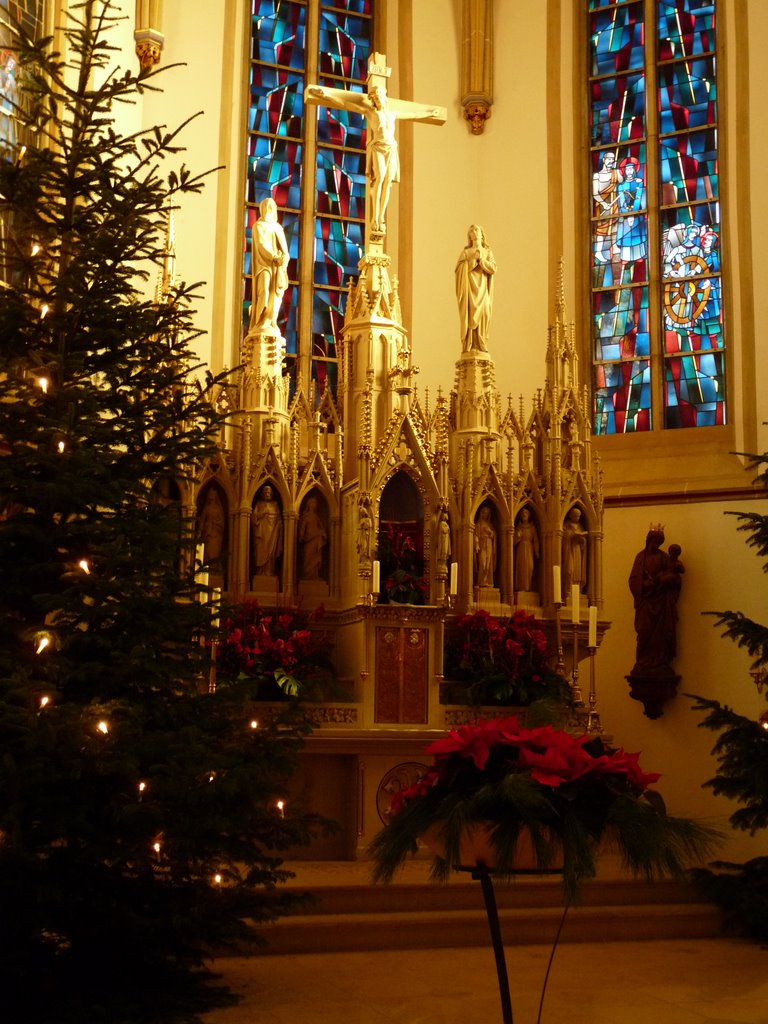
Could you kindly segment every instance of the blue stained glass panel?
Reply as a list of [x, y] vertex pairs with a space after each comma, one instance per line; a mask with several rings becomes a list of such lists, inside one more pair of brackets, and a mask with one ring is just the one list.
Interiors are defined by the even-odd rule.
[[268, 196], [272, 196], [279, 207], [299, 209], [301, 200], [301, 145], [293, 140], [270, 139], [262, 136], [249, 136], [249, 144], [247, 178], [247, 203], [256, 204]]
[[363, 241], [364, 225], [359, 222], [337, 220], [325, 217], [318, 217], [315, 222], [315, 249], [313, 279], [318, 284], [324, 285], [347, 286], [349, 277], [357, 277], [359, 273], [358, 264], [363, 255]]
[[660, 140], [661, 173], [667, 195], [674, 196], [673, 203], [687, 203], [718, 198], [718, 166], [717, 133], [715, 129], [705, 131], [690, 132], [680, 136], [668, 136]]
[[693, 60], [666, 65], [659, 67], [659, 91], [660, 133], [664, 134], [712, 125], [717, 121], [717, 95], [714, 83], [715, 61], [713, 55]]
[[317, 213], [365, 219], [365, 154], [340, 150], [336, 151], [319, 148], [317, 156], [316, 181], [317, 193]]
[[634, 433], [651, 429], [651, 396], [650, 365], [645, 359], [631, 362], [599, 364], [595, 367], [594, 432], [600, 434]]
[[[364, 149], [366, 125], [365, 118], [361, 113], [318, 105], [318, 140], [321, 144], [332, 145], [342, 145], [347, 147]], [[339, 84], [322, 78], [320, 84], [332, 88], [337, 88]], [[344, 90], [362, 93], [364, 88], [359, 85], [353, 85]]]
[[644, 76], [638, 73], [591, 81], [591, 115], [590, 122], [592, 146], [600, 146], [618, 142], [625, 142], [643, 137], [645, 133], [645, 107]]
[[596, 76], [615, 74], [619, 72], [644, 68], [644, 31], [642, 2], [622, 7], [612, 7], [597, 11], [590, 17], [591, 75]]
[[[0, 5], [0, 15], [7, 22], [19, 23], [33, 38], [40, 35], [42, 27], [43, 9], [42, 0], [1, 0]], [[0, 45], [7, 45], [10, 40], [4, 39]]]
[[346, 291], [317, 288], [313, 294], [312, 337], [312, 357], [336, 357], [336, 338], [340, 336], [343, 326], [345, 308], [347, 296]]
[[305, 54], [306, 10], [305, 5], [287, 0], [253, 0], [252, 14], [251, 53], [251, 60], [281, 65], [297, 69], [304, 69], [306, 61]]
[[701, 354], [691, 354], [665, 360], [665, 424], [668, 428], [712, 426], [723, 425], [726, 421], [725, 411], [724, 358], [722, 353], [709, 352]]
[[714, 24], [714, 0], [687, 0], [681, 4], [680, 0], [661, 0], [658, 5], [657, 37], [659, 41], [659, 60], [661, 61], [704, 53], [715, 50]]
[[595, 343], [595, 359], [613, 361], [648, 357], [650, 342], [648, 324], [648, 287], [639, 287], [595, 292], [593, 296], [593, 327]]
[[330, 388], [332, 392], [336, 392], [338, 377], [338, 364], [334, 362], [317, 359], [312, 361], [312, 378], [317, 381], [317, 401], [321, 398], [326, 388]]
[[337, 12], [321, 12], [319, 29], [320, 35], [320, 74], [361, 81], [366, 79], [372, 24], [370, 20], [352, 16], [342, 19]]
[[248, 131], [275, 134], [297, 138], [301, 137], [302, 127], [304, 79], [297, 73], [261, 65], [253, 65], [251, 69], [250, 96], [250, 104], [248, 118]]

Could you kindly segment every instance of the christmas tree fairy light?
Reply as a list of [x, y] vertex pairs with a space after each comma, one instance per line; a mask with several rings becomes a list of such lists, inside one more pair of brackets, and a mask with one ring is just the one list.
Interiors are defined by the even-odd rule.
[[101, 734], [106, 735], [109, 733], [109, 726], [107, 720], [100, 720], [97, 724], [96, 728]]
[[51, 644], [51, 640], [50, 636], [46, 634], [43, 634], [38, 637], [35, 653], [38, 655], [42, 654]]

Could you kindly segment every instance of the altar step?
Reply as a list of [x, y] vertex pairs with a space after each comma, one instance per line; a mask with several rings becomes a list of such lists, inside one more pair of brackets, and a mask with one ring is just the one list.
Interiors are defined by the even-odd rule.
[[[459, 875], [446, 884], [431, 883], [420, 878], [375, 886], [359, 880], [346, 884], [301, 884], [301, 868], [294, 884], [314, 899], [300, 914], [282, 918], [261, 930], [269, 945], [263, 952], [275, 954], [479, 946], [489, 944], [489, 935], [480, 883]], [[568, 909], [560, 942], [709, 938], [721, 935], [721, 918], [714, 905], [703, 903], [690, 885], [669, 881], [650, 883], [620, 878], [585, 883], [580, 904]], [[563, 914], [561, 884], [557, 878], [517, 878], [509, 883], [494, 882], [504, 943], [508, 945], [551, 944], [554, 939]]]

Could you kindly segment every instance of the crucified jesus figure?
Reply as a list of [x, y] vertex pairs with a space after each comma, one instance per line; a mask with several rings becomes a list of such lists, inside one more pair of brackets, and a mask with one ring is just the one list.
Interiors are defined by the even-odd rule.
[[386, 89], [386, 80], [390, 73], [384, 55], [376, 53], [370, 59], [366, 94], [314, 85], [307, 86], [304, 101], [362, 113], [366, 119], [366, 166], [367, 188], [366, 215], [367, 233], [383, 237], [386, 231], [385, 216], [393, 181], [399, 181], [399, 162], [398, 145], [395, 136], [395, 126], [398, 118], [440, 125], [447, 119], [445, 108], [389, 98]]

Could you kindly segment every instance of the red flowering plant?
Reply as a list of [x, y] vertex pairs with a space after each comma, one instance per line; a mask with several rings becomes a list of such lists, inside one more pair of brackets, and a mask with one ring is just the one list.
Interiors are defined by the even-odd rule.
[[230, 609], [223, 617], [216, 661], [217, 679], [234, 680], [254, 679], [258, 684], [258, 699], [280, 699], [286, 696], [316, 696], [334, 677], [329, 635], [317, 627], [324, 612], [322, 606], [310, 614], [297, 610], [266, 610], [256, 601], [247, 601]]
[[461, 839], [470, 826], [481, 824], [489, 831], [495, 871], [502, 875], [514, 874], [516, 849], [523, 833], [533, 850], [536, 869], [545, 870], [556, 860], [562, 865], [564, 892], [569, 901], [576, 897], [581, 880], [595, 876], [598, 849], [614, 846], [631, 872], [649, 877], [681, 874], [692, 863], [704, 858], [720, 834], [706, 825], [667, 814], [661, 796], [649, 788], [660, 776], [641, 770], [637, 755], [606, 746], [599, 737], [577, 736], [551, 725], [524, 729], [515, 716], [459, 727], [426, 748], [434, 762], [417, 782], [393, 798], [388, 822], [371, 843], [375, 880], [389, 881], [410, 854], [415, 853], [425, 832], [437, 833], [443, 853], [433, 861], [432, 876], [441, 879], [460, 866]]
[[448, 631], [446, 645], [445, 678], [460, 683], [471, 705], [497, 705], [526, 707], [536, 701], [566, 703], [570, 698], [570, 684], [549, 666], [547, 637], [537, 619], [523, 610], [517, 610], [510, 618], [498, 619], [483, 609], [458, 617], [453, 629]]
[[413, 530], [405, 526], [389, 522], [384, 527], [379, 543], [383, 582], [383, 590], [381, 597], [384, 603], [389, 602], [415, 604], [420, 605], [424, 604], [429, 591], [429, 585], [424, 575], [424, 561], [418, 550]]

